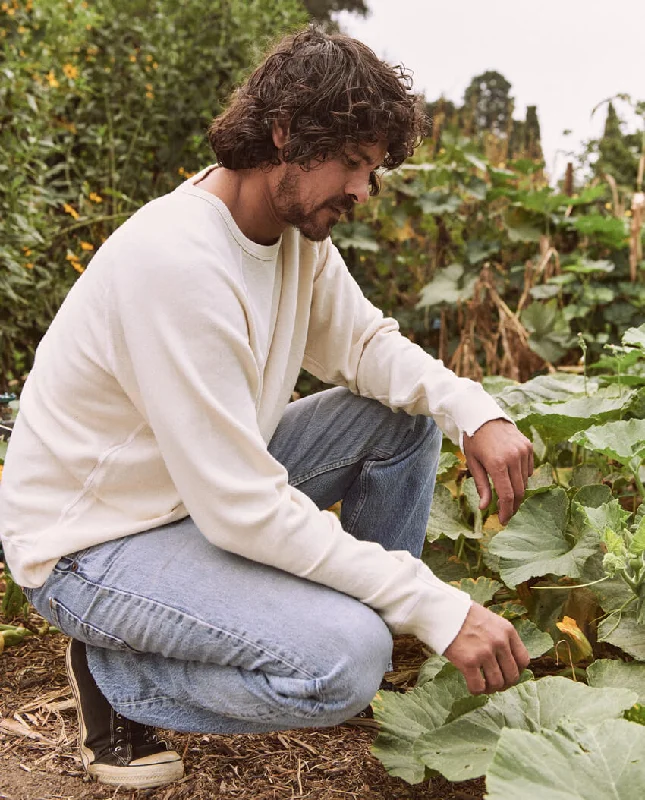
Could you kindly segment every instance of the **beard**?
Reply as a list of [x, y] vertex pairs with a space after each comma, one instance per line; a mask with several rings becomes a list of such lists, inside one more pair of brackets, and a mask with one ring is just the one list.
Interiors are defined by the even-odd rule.
[[[278, 183], [275, 202], [276, 210], [282, 219], [288, 224], [298, 229], [305, 238], [314, 242], [322, 241], [329, 236], [332, 228], [339, 220], [341, 213], [347, 213], [353, 206], [353, 202], [350, 198], [343, 196], [336, 196], [307, 211], [299, 198], [300, 181], [297, 172], [288, 169]], [[301, 169], [294, 164], [295, 169]]]

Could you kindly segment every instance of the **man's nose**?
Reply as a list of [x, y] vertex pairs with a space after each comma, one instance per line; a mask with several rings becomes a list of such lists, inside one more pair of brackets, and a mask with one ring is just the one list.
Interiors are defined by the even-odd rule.
[[365, 203], [369, 198], [370, 185], [369, 178], [366, 179], [357, 177], [349, 183], [346, 188], [346, 193], [352, 197], [355, 203]]

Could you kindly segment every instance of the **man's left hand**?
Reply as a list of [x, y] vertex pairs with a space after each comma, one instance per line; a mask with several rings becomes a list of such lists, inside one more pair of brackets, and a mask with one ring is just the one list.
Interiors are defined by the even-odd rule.
[[503, 419], [495, 419], [484, 424], [472, 436], [464, 435], [464, 452], [467, 463], [480, 497], [480, 510], [486, 508], [491, 501], [492, 495], [488, 477], [489, 474], [498, 496], [498, 510], [500, 522], [505, 525], [519, 507], [523, 498], [529, 476], [533, 473], [533, 450], [531, 442], [511, 423]]

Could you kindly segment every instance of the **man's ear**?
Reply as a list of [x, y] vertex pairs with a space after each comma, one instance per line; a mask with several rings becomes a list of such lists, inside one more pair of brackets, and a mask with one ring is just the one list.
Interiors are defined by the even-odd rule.
[[273, 143], [280, 152], [285, 146], [289, 139], [289, 132], [288, 125], [283, 121], [274, 120], [272, 128], [272, 135]]

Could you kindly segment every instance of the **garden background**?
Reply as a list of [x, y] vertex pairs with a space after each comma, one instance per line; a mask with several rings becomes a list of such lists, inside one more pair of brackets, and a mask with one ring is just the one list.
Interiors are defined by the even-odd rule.
[[[461, 456], [446, 446], [424, 557], [445, 580], [453, 580], [512, 620], [534, 644], [536, 688], [552, 677], [613, 692], [611, 684], [645, 686], [645, 539], [642, 510], [645, 444], [645, 336], [643, 332], [645, 103], [625, 95], [599, 99], [595, 112], [606, 119], [602, 137], [589, 141], [556, 186], [545, 172], [537, 107], [516, 119], [510, 77], [489, 70], [472, 78], [461, 103], [427, 97], [432, 132], [411, 160], [382, 179], [382, 192], [336, 227], [332, 236], [368, 298], [399, 321], [404, 333], [461, 374], [484, 382], [534, 442], [540, 470], [516, 519], [502, 531], [493, 506], [481, 515]], [[363, 0], [185, 0], [181, 3], [164, 0], [8, 0], [0, 4], [0, 400], [4, 421], [1, 460], [36, 346], [66, 294], [105, 238], [145, 202], [170, 190], [212, 160], [204, 131], [271, 40], [313, 18], [330, 28], [338, 8], [365, 14]], [[479, 709], [468, 703], [450, 667], [432, 660], [414, 643], [403, 641], [394, 682], [412, 692], [385, 701], [371, 726], [313, 738], [251, 738], [244, 744], [211, 743], [210, 761], [190, 785], [167, 797], [213, 797], [216, 775], [219, 794], [234, 797], [367, 797], [482, 797], [484, 774], [491, 798], [519, 796], [515, 773], [505, 777], [505, 760], [525, 743], [497, 735], [479, 772], [460, 773], [455, 755], [438, 755], [422, 737]], [[0, 759], [0, 797], [41, 797], [15, 777], [30, 748], [40, 746], [49, 777], [64, 782], [70, 749], [64, 677], [55, 672], [59, 694], [42, 701], [49, 657], [60, 666], [61, 640], [38, 621], [6, 579], [0, 644], [16, 644], [0, 656], [8, 700], [3, 700], [0, 745], [12, 783], [4, 787]], [[641, 741], [643, 691], [580, 725], [621, 723], [607, 739]], [[573, 732], [559, 718], [523, 733], [543, 737], [528, 744], [566, 752], [562, 737], [576, 745], [595, 733]], [[617, 795], [645, 787], [642, 761]], [[381, 727], [374, 751], [392, 773], [419, 787], [388, 777], [369, 752], [373, 732]], [[296, 391], [303, 395], [321, 387], [303, 372]], [[331, 755], [341, 742], [350, 749], [345, 769], [334, 773], [342, 759]], [[414, 707], [439, 706], [449, 693], [442, 720]], [[531, 779], [541, 800], [550, 798], [542, 775]], [[639, 125], [627, 130], [620, 117], [629, 110]], [[554, 530], [548, 559], [540, 532]], [[439, 775], [466, 783], [451, 789]]]

